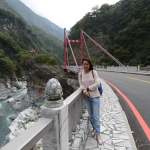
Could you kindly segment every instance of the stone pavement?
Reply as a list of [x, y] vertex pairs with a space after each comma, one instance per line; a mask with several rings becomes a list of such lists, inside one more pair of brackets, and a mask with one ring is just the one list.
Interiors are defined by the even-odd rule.
[[85, 150], [137, 150], [132, 134], [131, 130], [128, 123], [127, 119], [123, 110], [122, 109], [120, 104], [118, 100], [120, 100], [118, 98], [108, 84], [106, 84], [102, 79], [101, 81], [103, 88], [103, 94], [100, 99], [101, 103], [100, 114], [101, 125], [100, 128], [101, 132], [101, 136], [104, 142], [104, 144], [102, 145], [98, 145], [97, 141], [92, 137], [91, 137], [89, 133], [88, 136], [85, 146]]

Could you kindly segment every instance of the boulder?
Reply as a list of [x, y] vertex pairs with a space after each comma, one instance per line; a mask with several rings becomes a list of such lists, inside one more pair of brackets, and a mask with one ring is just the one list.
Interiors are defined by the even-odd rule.
[[20, 110], [21, 111], [31, 106], [31, 103], [29, 95], [25, 92], [27, 91], [23, 91], [23, 93], [19, 94], [18, 95], [13, 97], [14, 98], [10, 98], [6, 101], [11, 104], [11, 107], [15, 110]]
[[78, 80], [72, 79], [68, 79], [67, 82], [68, 85], [72, 86], [73, 89], [77, 90], [79, 88], [79, 84]]
[[29, 98], [28, 94], [24, 94], [26, 95], [23, 95], [17, 98], [13, 101], [9, 102], [11, 103], [14, 110], [20, 110], [21, 111], [25, 109], [30, 107], [32, 105]]
[[17, 89], [21, 89], [21, 87], [19, 83], [20, 82], [12, 81], [12, 86], [16, 87]]
[[15, 104], [17, 100], [13, 98], [10, 98], [6, 101], [12, 105]]
[[9, 119], [14, 120], [18, 117], [17, 116], [16, 114], [12, 114], [8, 116]]
[[16, 81], [12, 81], [12, 85], [18, 89], [25, 89], [27, 85], [27, 82], [25, 81], [21, 82], [21, 81], [14, 82]]
[[8, 98], [10, 91], [10, 90], [5, 87], [4, 84], [0, 83], [0, 100], [2, 100]]
[[22, 107], [21, 102], [16, 102], [16, 103], [12, 105], [13, 109], [16, 110], [22, 110]]
[[20, 134], [25, 130], [34, 124], [38, 119], [40, 115], [40, 110], [36, 108], [31, 108], [31, 107], [27, 109], [20, 113], [17, 117], [12, 123], [9, 127], [9, 128], [11, 131], [9, 135], [9, 141], [10, 141], [16, 137]]

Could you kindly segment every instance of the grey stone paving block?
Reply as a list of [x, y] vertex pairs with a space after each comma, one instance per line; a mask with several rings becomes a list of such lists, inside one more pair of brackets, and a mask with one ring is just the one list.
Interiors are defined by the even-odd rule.
[[106, 144], [105, 142], [104, 144], [104, 148], [111, 150], [114, 150], [114, 146]]
[[94, 138], [90, 137], [88, 137], [85, 148], [85, 150], [93, 149], [94, 148], [98, 148], [98, 146], [97, 142]]
[[123, 117], [121, 116], [113, 116], [114, 119], [117, 120], [115, 119], [122, 120], [123, 120]]
[[122, 113], [118, 113], [113, 116], [118, 116], [122, 117]]
[[88, 120], [90, 118], [87, 116], [83, 116], [83, 118], [84, 120]]
[[83, 133], [79, 133], [75, 135], [75, 138], [83, 138], [84, 134]]
[[121, 131], [124, 132], [128, 130], [125, 128], [117, 128], [118, 131]]
[[100, 132], [104, 132], [106, 130], [105, 126], [101, 126], [100, 128]]
[[112, 125], [107, 125], [112, 129], [114, 129], [114, 126]]
[[108, 125], [115, 125], [117, 123], [115, 121], [111, 120], [105, 123]]
[[116, 150], [126, 150], [126, 148], [124, 147], [115, 147]]
[[73, 150], [76, 148], [78, 150], [82, 142], [82, 138], [78, 138], [76, 137], [73, 142], [70, 146], [70, 149]]
[[114, 135], [115, 134], [120, 134], [124, 132], [119, 131], [112, 131]]
[[116, 120], [116, 123], [119, 124], [125, 121], [122, 119], [120, 120]]
[[119, 146], [130, 148], [131, 146], [129, 141], [125, 141], [121, 142], [114, 145]]
[[104, 134], [110, 134], [110, 131], [104, 131]]
[[89, 149], [92, 150], [100, 150], [100, 148], [92, 148], [94, 149]]
[[105, 148], [101, 148], [101, 150], [110, 150], [106, 148]]
[[129, 139], [128, 135], [126, 134], [128, 133], [123, 133], [121, 134], [113, 134], [113, 138], [114, 137], [122, 139]]
[[82, 125], [81, 123], [80, 129], [86, 129], [88, 124], [88, 120], [83, 120]]
[[114, 144], [117, 144], [124, 141], [125, 140], [112, 140]]
[[109, 145], [113, 144], [112, 143], [112, 139], [110, 139], [105, 142], [105, 143]]
[[105, 134], [101, 134], [101, 137], [104, 142], [110, 139], [110, 136], [109, 136]]
[[113, 126], [117, 127], [116, 128], [126, 127], [125, 124], [118, 124]]

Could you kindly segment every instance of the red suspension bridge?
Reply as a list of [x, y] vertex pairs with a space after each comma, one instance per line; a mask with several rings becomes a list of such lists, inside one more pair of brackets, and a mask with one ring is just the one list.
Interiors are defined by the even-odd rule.
[[74, 62], [76, 66], [78, 72], [80, 72], [76, 57], [75, 56], [72, 48], [71, 43], [74, 43], [79, 44], [80, 48], [79, 54], [80, 64], [79, 63], [80, 67], [82, 64], [82, 60], [84, 57], [84, 48], [83, 48], [85, 44], [85, 48], [86, 48], [89, 59], [91, 59], [90, 56], [85, 40], [84, 35], [91, 41], [100, 49], [106, 54], [120, 66], [125, 66], [120, 62], [105, 49], [99, 44], [94, 40], [87, 34], [81, 29], [80, 32], [80, 39], [72, 40], [69, 39], [66, 33], [66, 28], [64, 28], [64, 61], [63, 68], [65, 72], [67, 70], [68, 58], [68, 54], [67, 45], [69, 45], [71, 51], [72, 57], [73, 55]]

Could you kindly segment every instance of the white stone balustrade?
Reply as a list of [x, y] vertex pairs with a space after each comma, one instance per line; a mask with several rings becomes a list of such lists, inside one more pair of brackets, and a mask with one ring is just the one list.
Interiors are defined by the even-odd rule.
[[51, 131], [48, 132], [43, 138], [43, 150], [52, 150], [56, 149], [65, 150], [69, 150], [69, 142], [72, 142], [72, 132], [75, 132], [76, 130], [76, 125], [79, 124], [80, 120], [82, 117], [82, 115], [85, 111], [85, 106], [82, 99], [82, 93], [80, 89], [78, 89], [66, 99], [63, 101], [63, 105], [59, 107], [55, 108], [51, 107], [52, 108], [49, 108], [43, 105], [41, 108], [41, 115], [42, 117], [51, 118], [54, 120], [54, 126]]
[[76, 124], [79, 124], [79, 122], [82, 117], [82, 115], [85, 111], [85, 105], [84, 105], [82, 93], [80, 89], [77, 90], [66, 99], [65, 101], [68, 105], [68, 113], [69, 111], [68, 115], [69, 113], [68, 119], [69, 117], [69, 141], [71, 140], [72, 136], [72, 131], [74, 131], [75, 133], [76, 128]]
[[[36, 144], [42, 137], [43, 150], [68, 150], [72, 148], [70, 147], [69, 149], [69, 143], [73, 143], [73, 141], [76, 138], [72, 139], [73, 134], [72, 133], [76, 131], [77, 127], [81, 120], [82, 116], [85, 111], [85, 106], [83, 102], [82, 95], [82, 93], [80, 89], [77, 90], [66, 99], [63, 101], [62, 95], [62, 91], [61, 86], [57, 80], [53, 78], [53, 79], [49, 80], [46, 87], [46, 93], [48, 96], [45, 101], [44, 105], [41, 106], [41, 116], [42, 118], [33, 125], [26, 130], [3, 147], [2, 148], [1, 150], [36, 150]], [[80, 143], [82, 148], [83, 148], [83, 144], [81, 144], [87, 140], [85, 139], [84, 138], [84, 134], [83, 137], [80, 137]], [[83, 120], [83, 124], [81, 124], [81, 126], [85, 126], [87, 130], [87, 125], [88, 119], [86, 119], [87, 121]], [[51, 89], [48, 88], [50, 87]]]
[[52, 119], [40, 118], [42, 119], [38, 119], [40, 120], [38, 121], [33, 125], [22, 133], [7, 144], [3, 147], [2, 146], [1, 150], [36, 150], [36, 143], [49, 131], [50, 131], [53, 126], [53, 121]]

